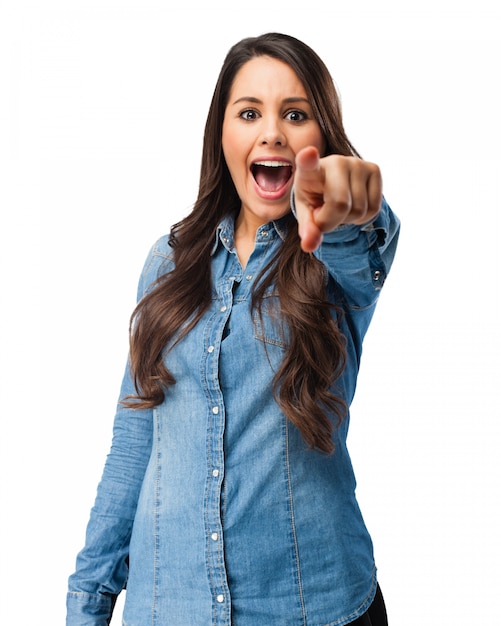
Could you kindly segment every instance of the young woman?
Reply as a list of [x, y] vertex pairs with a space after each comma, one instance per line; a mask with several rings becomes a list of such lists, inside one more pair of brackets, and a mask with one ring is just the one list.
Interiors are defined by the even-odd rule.
[[386, 624], [386, 610], [377, 581], [372, 545], [355, 497], [355, 478], [346, 445], [350, 404], [354, 394], [363, 339], [394, 255], [400, 225], [382, 196], [380, 169], [360, 158], [344, 132], [337, 94], [325, 65], [309, 47], [291, 36], [273, 33], [240, 41], [229, 51], [217, 82], [206, 125], [198, 198], [192, 212], [152, 247], [139, 282], [139, 303], [132, 317], [130, 354], [115, 420], [113, 441], [87, 529], [86, 542], [69, 582], [67, 626], [108, 625], [117, 595], [127, 586], [123, 623], [129, 626], [310, 626], [354, 624]]

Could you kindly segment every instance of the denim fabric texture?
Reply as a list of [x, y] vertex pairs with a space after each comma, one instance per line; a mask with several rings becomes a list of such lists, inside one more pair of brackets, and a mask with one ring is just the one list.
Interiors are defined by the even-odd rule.
[[[212, 258], [213, 304], [193, 330], [167, 354], [167, 363], [177, 382], [167, 392], [164, 403], [152, 410], [117, 409], [112, 444], [88, 524], [85, 545], [77, 558], [76, 571], [69, 577], [66, 626], [101, 626], [108, 625], [116, 596], [126, 587], [124, 626], [339, 626], [352, 622], [366, 611], [376, 593], [376, 571], [371, 540], [355, 497], [355, 477], [346, 444], [349, 415], [335, 433], [336, 453], [327, 455], [307, 449], [298, 430], [283, 416], [272, 394], [271, 379], [282, 358], [287, 335], [270, 313], [262, 322], [251, 312], [250, 299], [254, 280], [282, 243], [285, 225], [284, 219], [261, 226], [257, 231], [255, 249], [243, 270], [233, 245], [233, 218], [226, 218], [217, 229]], [[364, 226], [343, 226], [326, 235], [315, 255], [325, 264], [329, 277], [329, 292], [345, 313], [339, 323], [347, 339], [348, 362], [337, 387], [349, 405], [354, 395], [363, 340], [396, 249], [400, 224], [384, 200], [381, 212], [373, 222]], [[173, 268], [167, 235], [154, 244], [143, 269], [138, 292], [139, 299], [157, 278]], [[135, 392], [127, 367], [119, 398]], [[265, 310], [272, 311], [276, 293], [271, 289]]]

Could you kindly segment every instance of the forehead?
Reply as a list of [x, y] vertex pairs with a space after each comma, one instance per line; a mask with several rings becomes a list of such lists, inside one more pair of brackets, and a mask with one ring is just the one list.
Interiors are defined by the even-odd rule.
[[306, 92], [301, 81], [293, 69], [283, 61], [267, 56], [258, 56], [246, 62], [236, 74], [231, 88], [229, 104], [236, 98], [245, 97], [256, 97], [263, 100], [267, 97], [306, 97]]

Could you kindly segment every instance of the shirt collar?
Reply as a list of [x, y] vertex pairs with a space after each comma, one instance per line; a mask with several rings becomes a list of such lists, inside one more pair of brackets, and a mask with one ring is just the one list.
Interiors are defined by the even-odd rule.
[[[234, 226], [236, 214], [231, 214], [224, 217], [216, 228], [214, 244], [210, 254], [213, 256], [218, 248], [221, 243], [230, 253], [234, 247]], [[287, 233], [287, 225], [290, 218], [289, 213], [283, 217], [272, 221], [267, 224], [262, 225], [259, 229], [274, 229], [281, 239], [284, 241]]]

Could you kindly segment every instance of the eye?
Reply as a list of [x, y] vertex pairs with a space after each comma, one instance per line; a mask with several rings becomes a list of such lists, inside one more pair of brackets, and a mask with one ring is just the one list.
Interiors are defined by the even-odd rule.
[[308, 117], [306, 113], [302, 111], [298, 110], [291, 110], [286, 113], [285, 118], [293, 122], [300, 122], [304, 121], [309, 118]]
[[239, 117], [246, 121], [252, 121], [258, 118], [259, 116], [258, 112], [256, 110], [252, 109], [246, 109], [242, 111], [241, 111], [239, 115]]

